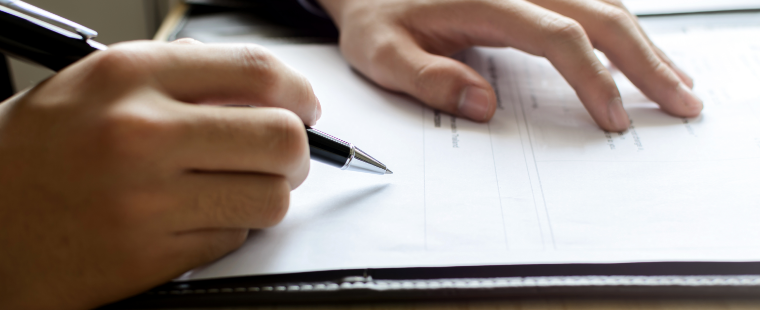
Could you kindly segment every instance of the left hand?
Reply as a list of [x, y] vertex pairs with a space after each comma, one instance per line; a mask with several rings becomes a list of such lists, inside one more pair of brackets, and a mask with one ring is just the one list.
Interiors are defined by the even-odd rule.
[[531, 54], [546, 57], [572, 86], [596, 123], [603, 129], [618, 132], [627, 129], [630, 122], [613, 78], [594, 53], [595, 48], [600, 50], [640, 89], [666, 112], [679, 117], [695, 117], [702, 111], [702, 102], [691, 92], [692, 80], [672, 63], [663, 52], [653, 45], [639, 26], [635, 17], [628, 12], [619, 0], [328, 0], [319, 0], [341, 30], [341, 48], [348, 61], [360, 71], [382, 86], [392, 90], [408, 93], [433, 108], [478, 121], [488, 121], [496, 110], [496, 96], [490, 84], [471, 68], [446, 56], [472, 46], [513, 47]]

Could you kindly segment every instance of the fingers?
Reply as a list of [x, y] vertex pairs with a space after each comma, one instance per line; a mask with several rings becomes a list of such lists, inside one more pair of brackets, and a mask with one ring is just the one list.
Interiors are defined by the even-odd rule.
[[599, 1], [576, 0], [568, 1], [535, 0], [534, 2], [544, 7], [564, 14], [580, 22], [587, 31], [595, 46], [601, 50], [645, 95], [660, 105], [662, 109], [671, 114], [683, 117], [692, 117], [698, 115], [702, 108], [702, 102], [694, 95], [689, 86], [684, 80], [691, 80], [681, 72], [682, 77], [672, 68], [676, 67], [665, 60], [664, 54], [655, 49], [639, 29], [635, 20], [628, 12], [618, 7]]
[[[693, 88], [694, 84], [693, 79], [685, 72], [676, 65], [663, 51], [656, 46], [647, 38], [650, 43], [650, 45], [658, 56], [664, 62], [678, 75], [682, 82], [684, 82], [689, 88]], [[642, 35], [646, 36], [646, 35], [642, 30]]]
[[[488, 83], [468, 68], [453, 60], [441, 57], [470, 46], [478, 45], [502, 47], [511, 46], [535, 55], [547, 57], [574, 89], [594, 120], [604, 129], [614, 131], [626, 130], [630, 122], [613, 79], [593, 53], [595, 43], [647, 95], [669, 113], [680, 116], [695, 116], [701, 109], [701, 103], [690, 90], [691, 80], [647, 39], [632, 16], [619, 7], [599, 1], [574, 0], [570, 1], [536, 0], [541, 6], [521, 1], [481, 1], [442, 1], [432, 5], [404, 5], [398, 9], [409, 14], [388, 13], [393, 8], [377, 6], [377, 18], [366, 12], [371, 6], [356, 6], [346, 15], [339, 14], [344, 25], [352, 14], [362, 13], [366, 18], [374, 18], [375, 23], [359, 21], [352, 27], [342, 27], [341, 41], [344, 54], [355, 67], [384, 87], [408, 93], [420, 99], [432, 107], [480, 121], [489, 119], [495, 107], [495, 97]], [[616, 0], [604, 0], [615, 4]]]
[[488, 121], [493, 115], [496, 108], [496, 96], [491, 86], [476, 72], [469, 67], [451, 58], [431, 54], [422, 50], [410, 37], [400, 34], [391, 41], [379, 43], [375, 48], [371, 58], [361, 62], [368, 64], [365, 72], [369, 72], [370, 77], [383, 86], [392, 90], [405, 92], [421, 100], [431, 107], [448, 113], [465, 117], [477, 121]]
[[[623, 108], [618, 90], [611, 76], [595, 56], [593, 48], [581, 26], [575, 21], [530, 3], [518, 1], [463, 1], [459, 2], [447, 2], [433, 7], [421, 18], [402, 21], [412, 29], [408, 35], [403, 29], [381, 29], [366, 50], [353, 46], [343, 45], [344, 51], [353, 63], [381, 85], [410, 93], [434, 107], [481, 121], [488, 120], [495, 109], [495, 95], [487, 82], [469, 68], [452, 60], [426, 53], [420, 47], [443, 55], [471, 45], [502, 46], [512, 46], [527, 52], [548, 58], [574, 89], [594, 120], [605, 130], [624, 131], [629, 125], [628, 117]], [[476, 109], [470, 102], [487, 102]], [[350, 31], [342, 36], [351, 36]], [[396, 33], [395, 37], [387, 33]]]
[[104, 119], [93, 126], [88, 127], [97, 141], [101, 141], [100, 156], [118, 164], [119, 169], [149, 169], [160, 177], [172, 176], [181, 173], [196, 171], [230, 173], [256, 173], [283, 176], [294, 189], [303, 182], [308, 174], [310, 162], [308, 141], [303, 123], [293, 112], [278, 108], [242, 108], [202, 105], [198, 106], [183, 104], [164, 97], [158, 93], [147, 93], [135, 98], [136, 102], [120, 105], [110, 109]]
[[117, 45], [107, 53], [118, 55], [123, 51], [129, 51], [129, 57], [148, 62], [151, 69], [148, 78], [156, 83], [173, 98], [186, 102], [220, 104], [242, 104], [284, 108], [295, 112], [306, 125], [314, 125], [321, 114], [321, 107], [307, 79], [284, 64], [263, 48], [255, 45], [206, 45], [190, 39], [184, 39], [171, 44], [149, 43]]
[[195, 170], [217, 172], [247, 172], [269, 174], [283, 176], [289, 183], [291, 188], [295, 189], [304, 181], [308, 173], [310, 164], [308, 142], [302, 121], [290, 111], [276, 108], [260, 108], [252, 109], [228, 107], [201, 106], [197, 107], [185, 107], [179, 126], [182, 130], [182, 143], [177, 148], [175, 162], [188, 170]]
[[542, 54], [547, 58], [574, 89], [582, 102], [596, 123], [605, 130], [614, 131], [622, 131], [628, 128], [630, 121], [622, 105], [620, 94], [612, 77], [593, 52], [593, 48], [588, 40], [582, 28], [573, 21], [550, 14], [543, 16], [544, 20], [542, 27], [544, 27], [543, 39], [546, 43], [533, 42], [536, 46], [542, 49]]
[[291, 188], [289, 182], [281, 176], [254, 174], [193, 173], [182, 176], [172, 187], [180, 201], [178, 209], [174, 212], [172, 219], [177, 221], [177, 228], [181, 230], [191, 230], [197, 227], [214, 228], [233, 228], [258, 229], [270, 227], [279, 223], [284, 217], [288, 209]]
[[[594, 50], [583, 28], [576, 21], [532, 4], [524, 2], [490, 2], [485, 1], [458, 9], [463, 12], [463, 16], [483, 16], [476, 22], [461, 20], [449, 21], [456, 27], [462, 27], [470, 33], [479, 34], [470, 38], [475, 45], [504, 46], [512, 46], [532, 54], [546, 57], [575, 90], [577, 95], [597, 124], [605, 130], [620, 131], [627, 129], [630, 121], [623, 107], [619, 92], [610, 74], [594, 54]], [[483, 29], [497, 29], [501, 31], [483, 31]]]
[[690, 76], [671, 61], [669, 57], [654, 44], [651, 40], [638, 22], [638, 20], [635, 15], [631, 14], [625, 6], [620, 0], [600, 0], [618, 8], [622, 10], [628, 14], [635, 22], [636, 27], [641, 35], [646, 39], [650, 47], [654, 50], [661, 60], [665, 62], [681, 79], [689, 88], [693, 88], [693, 80]]

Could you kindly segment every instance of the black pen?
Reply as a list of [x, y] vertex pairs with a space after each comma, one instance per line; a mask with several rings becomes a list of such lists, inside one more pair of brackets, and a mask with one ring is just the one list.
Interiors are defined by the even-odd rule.
[[[36, 63], [56, 71], [61, 70], [95, 51], [108, 49], [105, 45], [91, 39], [97, 36], [97, 32], [21, 1], [11, 0], [0, 0], [0, 52]], [[349, 143], [307, 126], [306, 130], [309, 142], [312, 159], [341, 169], [383, 175], [392, 173], [386, 166], [353, 145]]]
[[0, 51], [8, 55], [27, 60], [57, 71], [62, 69], [95, 51], [108, 49], [106, 46], [90, 39], [97, 36], [97, 32], [28, 4], [20, 1], [10, 0], [0, 0]]
[[306, 129], [309, 142], [311, 159], [318, 161], [346, 170], [356, 171], [383, 175], [394, 173], [383, 164], [352, 144], [315, 129], [306, 126]]

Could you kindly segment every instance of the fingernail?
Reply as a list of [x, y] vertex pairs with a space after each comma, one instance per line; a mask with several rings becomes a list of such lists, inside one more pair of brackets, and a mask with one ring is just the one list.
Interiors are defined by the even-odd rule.
[[610, 124], [614, 129], [616, 131], [622, 131], [626, 130], [629, 126], [630, 122], [629, 117], [622, 104], [622, 99], [618, 97], [609, 102], [608, 109]]
[[695, 113], [700, 112], [703, 108], [703, 104], [702, 100], [697, 97], [690, 88], [689, 88], [683, 83], [679, 83], [678, 90], [678, 94], [686, 108]]
[[473, 120], [480, 121], [485, 120], [490, 109], [489, 94], [485, 89], [473, 86], [468, 86], [462, 91], [458, 107], [458, 111], [464, 116]]
[[184, 44], [199, 45], [203, 45], [203, 43], [202, 42], [192, 38], [180, 38], [182, 39], [178, 39], [170, 43], [179, 44]]
[[317, 104], [315, 121], [320, 119], [322, 114], [322, 110], [321, 103], [317, 97]]

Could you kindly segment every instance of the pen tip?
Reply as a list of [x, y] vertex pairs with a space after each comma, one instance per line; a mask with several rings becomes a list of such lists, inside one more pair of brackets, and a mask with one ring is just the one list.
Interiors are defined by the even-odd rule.
[[386, 168], [386, 173], [384, 174], [393, 174], [393, 172], [391, 170], [387, 169]]

